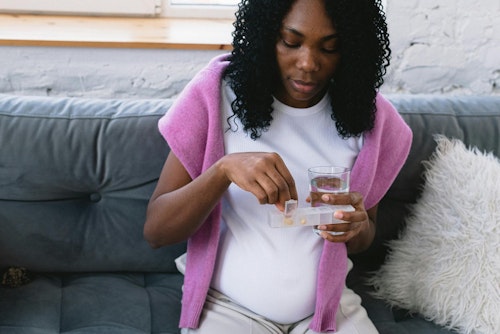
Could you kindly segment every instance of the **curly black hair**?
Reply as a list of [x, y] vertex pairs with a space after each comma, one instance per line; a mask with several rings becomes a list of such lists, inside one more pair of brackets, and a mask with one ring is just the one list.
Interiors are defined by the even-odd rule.
[[[389, 64], [391, 54], [385, 17], [380, 0], [325, 0], [325, 6], [328, 14], [335, 26], [340, 39], [341, 62], [328, 89], [331, 98], [332, 110], [332, 118], [340, 135], [344, 138], [360, 135], [373, 128], [376, 110], [375, 101], [377, 90], [383, 83], [383, 77]], [[272, 114], [273, 92], [278, 85], [279, 73], [275, 50], [282, 21], [296, 0], [243, 0], [239, 5], [234, 26], [232, 49], [230, 63], [224, 73], [237, 98], [232, 102], [233, 115], [239, 118], [246, 132], [250, 132], [251, 139], [255, 139], [268, 129], [273, 119]]]

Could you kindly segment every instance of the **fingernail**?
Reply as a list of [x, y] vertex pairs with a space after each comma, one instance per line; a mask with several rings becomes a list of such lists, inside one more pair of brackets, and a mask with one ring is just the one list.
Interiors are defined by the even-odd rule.
[[335, 211], [334, 213], [334, 217], [337, 219], [342, 219], [343, 217], [343, 213], [340, 211]]
[[323, 194], [321, 197], [322, 200], [325, 201], [329, 201], [329, 196], [327, 194]]

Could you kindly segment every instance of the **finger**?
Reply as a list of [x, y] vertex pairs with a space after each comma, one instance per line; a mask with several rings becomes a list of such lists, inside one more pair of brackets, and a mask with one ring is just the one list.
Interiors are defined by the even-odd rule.
[[354, 222], [346, 221], [342, 223], [329, 224], [319, 225], [317, 227], [318, 230], [323, 231], [339, 233], [351, 233], [357, 234], [359, 231], [363, 222]]
[[345, 221], [351, 223], [364, 220], [366, 215], [365, 215], [363, 210], [362, 212], [356, 211], [351, 211], [337, 210], [333, 213], [333, 217], [338, 220]]
[[283, 163], [279, 159], [275, 165], [275, 169], [270, 170], [268, 173], [269, 177], [273, 182], [276, 188], [277, 192], [272, 194], [277, 197], [273, 197], [274, 203], [278, 202], [284, 205], [285, 202], [291, 199], [298, 199], [297, 190], [295, 185], [295, 181], [289, 171]]
[[350, 227], [351, 223], [346, 223], [338, 223], [330, 224], [318, 225], [317, 228], [318, 230], [330, 232], [345, 232], [350, 230]]
[[321, 201], [329, 204], [336, 205], [351, 205], [355, 207], [359, 207], [359, 208], [364, 210], [364, 206], [363, 195], [358, 192], [351, 192], [347, 193], [338, 193], [334, 194], [328, 193], [321, 193]]
[[346, 241], [345, 233], [341, 234], [333, 234], [327, 231], [322, 231], [321, 233], [320, 231], [320, 236], [324, 239], [330, 242], [343, 243], [347, 242]]
[[248, 189], [245, 189], [250, 192], [256, 197], [260, 204], [268, 204], [269, 202], [269, 198], [268, 194], [266, 190], [261, 184], [261, 183], [256, 180], [255, 180], [251, 186], [250, 185]]
[[352, 205], [353, 203], [353, 198], [351, 194], [352, 193], [342, 193], [334, 194], [326, 193], [322, 193], [320, 199], [322, 202], [333, 205]]
[[291, 199], [297, 199], [297, 192], [295, 184], [295, 181], [289, 170], [279, 155], [277, 155], [275, 167], [277, 171], [284, 180], [286, 182], [288, 190], [291, 195]]
[[[290, 199], [296, 199], [291, 196], [291, 190], [292, 192], [291, 186], [294, 182], [292, 177], [290, 176], [281, 174], [277, 169], [273, 175], [273, 181], [275, 182], [278, 189], [278, 199], [281, 203]], [[291, 181], [286, 178], [290, 177]]]
[[254, 194], [258, 197], [261, 204], [274, 204], [278, 202], [280, 197], [280, 193], [288, 193], [287, 187], [286, 183], [282, 180], [280, 176], [275, 173], [270, 172], [259, 176], [255, 181], [256, 185], [256, 191]]
[[331, 242], [341, 243], [345, 243], [352, 239], [356, 234], [355, 232], [351, 231], [340, 232], [328, 231], [321, 231], [319, 235], [324, 239]]
[[295, 185], [295, 183], [294, 181], [290, 183], [289, 184], [290, 199], [293, 199], [298, 200], [298, 192]]
[[281, 199], [284, 201], [291, 199], [297, 200], [298, 198], [298, 193], [296, 187], [295, 181], [293, 177], [287, 167], [283, 164], [277, 164], [276, 168], [286, 184], [286, 188], [288, 193], [288, 198]]

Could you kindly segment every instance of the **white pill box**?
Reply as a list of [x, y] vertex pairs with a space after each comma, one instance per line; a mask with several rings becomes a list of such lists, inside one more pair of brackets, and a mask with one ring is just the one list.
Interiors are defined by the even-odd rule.
[[333, 217], [334, 212], [341, 210], [342, 211], [351, 212], [356, 210], [350, 205], [333, 205], [314, 207], [297, 208], [297, 202], [292, 200], [285, 203], [285, 211], [281, 212], [277, 210], [269, 214], [269, 225], [276, 228], [306, 226], [313, 226], [317, 225], [341, 223], [343, 221]]

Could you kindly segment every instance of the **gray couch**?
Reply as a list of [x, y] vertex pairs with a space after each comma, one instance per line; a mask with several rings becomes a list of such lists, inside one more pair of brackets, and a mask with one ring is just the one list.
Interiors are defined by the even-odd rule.
[[[154, 250], [143, 240], [142, 231], [146, 206], [169, 148], [157, 132], [157, 121], [169, 108], [171, 100], [118, 100], [33, 97], [0, 95], [0, 270], [7, 272], [0, 287], [0, 333], [50, 334], [55, 333], [178, 333], [177, 323], [180, 309], [182, 277], [175, 268], [174, 259], [184, 251], [185, 243]], [[348, 284], [363, 297], [363, 302], [380, 333], [451, 333], [417, 316], [410, 316], [403, 310], [390, 309], [382, 301], [371, 298], [363, 279], [367, 274], [380, 266], [386, 253], [385, 240], [397, 237], [407, 211], [407, 204], [416, 202], [421, 186], [422, 160], [427, 159], [435, 147], [432, 135], [438, 132], [500, 155], [500, 98], [477, 97], [399, 96], [390, 97], [414, 132], [414, 143], [407, 163], [381, 204], [377, 239], [367, 252], [354, 256], [355, 268], [348, 277]], [[26, 269], [18, 286], [11, 276], [20, 272], [19, 266]]]

